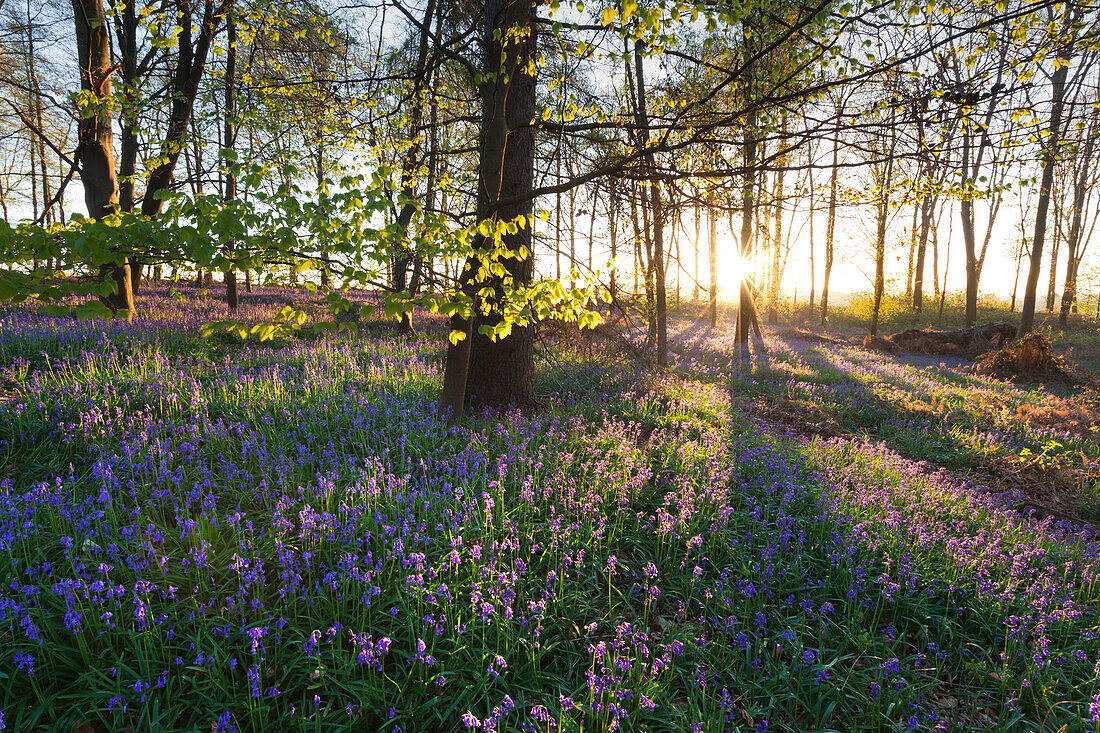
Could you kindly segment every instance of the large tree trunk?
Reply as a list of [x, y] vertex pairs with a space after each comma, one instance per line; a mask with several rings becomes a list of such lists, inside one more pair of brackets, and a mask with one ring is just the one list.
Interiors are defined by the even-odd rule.
[[[97, 112], [80, 119], [78, 128], [81, 150], [81, 178], [85, 191], [85, 200], [89, 216], [97, 220], [118, 211], [119, 191], [113, 152], [113, 133], [111, 119], [105, 109], [99, 107]], [[82, 91], [90, 92], [96, 99], [107, 100], [111, 98], [111, 65], [109, 41], [102, 0], [72, 0]], [[111, 279], [116, 285], [116, 292], [101, 299], [116, 315], [132, 318], [135, 314], [128, 261], [123, 255], [114, 262], [103, 265], [100, 270], [100, 277]]]
[[[535, 75], [527, 70], [535, 54], [534, 0], [488, 0], [484, 10], [484, 71], [486, 76], [481, 85], [482, 114], [479, 147], [478, 220], [509, 220], [524, 214], [528, 223], [514, 235], [506, 236], [503, 243], [513, 253], [525, 248], [527, 256], [502, 261], [516, 286], [528, 285], [533, 279], [533, 257], [530, 221], [533, 203], [529, 198], [517, 204], [502, 206], [498, 203], [502, 198], [528, 195], [533, 187], [534, 163], [534, 129], [530, 124], [535, 115]], [[476, 298], [474, 312], [470, 319], [457, 315], [451, 318], [451, 329], [467, 334], [467, 338], [448, 346], [440, 408], [454, 419], [462, 413], [464, 407], [520, 405], [536, 403], [533, 387], [533, 327], [514, 327], [510, 335], [495, 342], [477, 332], [478, 320], [492, 326], [499, 315], [479, 316]], [[482, 284], [473, 282], [480, 264], [474, 257], [464, 268], [460, 281], [468, 295], [488, 285], [499, 294], [506, 285], [499, 277]], [[513, 26], [525, 30], [518, 39], [508, 33]]]
[[1027, 335], [1033, 328], [1038, 280], [1042, 263], [1043, 247], [1046, 234], [1047, 220], [1061, 128], [1067, 75], [1070, 64], [1070, 49], [1061, 49], [1057, 56], [1060, 62], [1052, 77], [1051, 113], [1047, 137], [1043, 144], [1043, 167], [1036, 216], [1035, 230], [1021, 314], [1020, 336]]

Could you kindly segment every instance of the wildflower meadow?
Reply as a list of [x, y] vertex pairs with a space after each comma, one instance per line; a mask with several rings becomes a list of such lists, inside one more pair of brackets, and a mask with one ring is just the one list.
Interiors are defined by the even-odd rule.
[[[114, 731], [825, 731], [1099, 730], [1097, 594], [1100, 590], [1100, 544], [1085, 512], [1077, 521], [1039, 513], [1016, 496], [967, 479], [965, 469], [989, 458], [1062, 446], [1050, 460], [1093, 462], [1099, 451], [1092, 436], [1027, 424], [1020, 410], [1060, 398], [915, 356], [904, 361], [851, 348], [769, 337], [767, 354], [746, 368], [734, 358], [726, 331], [678, 333], [684, 351], [669, 371], [655, 372], [625, 358], [550, 350], [540, 362], [536, 384], [544, 409], [476, 414], [451, 424], [436, 416], [443, 344], [440, 323], [407, 340], [381, 327], [259, 344], [198, 334], [219, 304], [159, 286], [143, 296], [145, 316], [136, 322], [75, 321], [17, 308], [0, 315], [0, 705], [5, 731]], [[778, 397], [836, 428], [827, 436], [785, 426], [751, 407]], [[242, 301], [243, 317], [271, 317], [295, 292], [268, 288]]]

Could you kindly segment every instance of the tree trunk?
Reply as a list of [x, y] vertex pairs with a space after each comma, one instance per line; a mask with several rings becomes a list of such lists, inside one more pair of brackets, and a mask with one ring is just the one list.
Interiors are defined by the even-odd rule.
[[816, 282], [815, 261], [814, 224], [813, 218], [816, 204], [815, 199], [816, 193], [813, 178], [813, 169], [808, 170], [809, 208], [808, 220], [809, 232], [809, 271], [810, 277], [809, 286], [808, 317], [812, 321], [814, 314]]
[[694, 215], [695, 233], [693, 251], [694, 262], [693, 267], [693, 302], [698, 303], [700, 292], [699, 283], [700, 279], [699, 264], [699, 247], [701, 222], [700, 219], [700, 208], [697, 200], [694, 207]]
[[[135, 174], [139, 143], [137, 133], [137, 111], [134, 99], [127, 99], [122, 108], [119, 117], [119, 124], [121, 136], [121, 148], [119, 164], [120, 184], [120, 207], [122, 211], [133, 212], [135, 197]], [[138, 62], [137, 39], [138, 22], [134, 2], [128, 2], [121, 7], [120, 22], [116, 28], [123, 84], [126, 91], [135, 90], [137, 83], [137, 68]]]
[[708, 196], [708, 204], [707, 208], [708, 218], [708, 240], [709, 278], [708, 307], [710, 326], [713, 328], [717, 326], [718, 274], [717, 269], [717, 246], [716, 223], [717, 215], [714, 206], [714, 195], [711, 191]]
[[[529, 194], [533, 187], [534, 165], [534, 128], [529, 124], [535, 116], [535, 91], [534, 56], [535, 51], [534, 0], [488, 0], [484, 9], [484, 77], [480, 89], [482, 108], [479, 153], [478, 220], [510, 220], [523, 214], [529, 223], [504, 238], [504, 246], [514, 253], [526, 249], [526, 257], [513, 257], [502, 261], [516, 286], [528, 284], [533, 280], [533, 258], [530, 220], [533, 204], [529, 198], [517, 204], [499, 206], [500, 198]], [[514, 327], [510, 335], [495, 342], [477, 332], [479, 303], [475, 300], [473, 313], [469, 319], [457, 314], [451, 319], [451, 330], [467, 333], [466, 338], [448, 347], [440, 409], [455, 420], [466, 406], [498, 406], [536, 403], [533, 387], [533, 327]], [[466, 265], [460, 279], [468, 295], [487, 286], [500, 293], [505, 285], [502, 279], [494, 277], [485, 283], [473, 283], [480, 265], [474, 257]], [[492, 325], [501, 316], [490, 312], [486, 325]], [[507, 33], [513, 26], [525, 31], [517, 37]]]
[[[237, 31], [235, 19], [231, 14], [227, 16], [227, 42], [228, 48], [226, 57], [224, 120], [224, 147], [231, 152], [226, 161], [225, 182], [223, 197], [227, 204], [236, 198], [236, 179], [231, 169], [234, 156], [236, 136], [236, 92], [235, 88]], [[238, 295], [236, 265], [232, 260], [235, 256], [235, 242], [231, 240], [225, 244], [227, 253], [231, 261], [224, 273], [226, 289], [226, 302], [228, 310], [235, 313], [238, 309]]]
[[977, 258], [973, 206], [969, 165], [970, 159], [970, 132], [967, 126], [968, 121], [964, 121], [962, 132], [963, 141], [962, 166], [963, 191], [960, 206], [960, 212], [965, 251], [965, 324], [968, 328], [976, 325], [977, 285]]
[[917, 241], [913, 280], [912, 301], [915, 314], [920, 315], [923, 307], [923, 294], [924, 274], [926, 266], [926, 255], [931, 219], [932, 204], [930, 195], [926, 194], [920, 201], [920, 231]]
[[614, 301], [618, 298], [617, 273], [618, 269], [617, 256], [618, 258], [617, 225], [616, 216], [618, 208], [617, 183], [613, 178], [609, 183], [607, 212], [610, 241], [610, 254], [613, 265], [609, 274], [609, 290]]
[[784, 175], [787, 162], [787, 143], [786, 139], [787, 127], [787, 120], [784, 116], [780, 129], [780, 136], [776, 161], [777, 167], [773, 206], [774, 210], [774, 233], [771, 274], [769, 293], [769, 306], [768, 319], [770, 325], [778, 325], [778, 304], [782, 275], [781, 258], [783, 201], [784, 195]]
[[[79, 120], [78, 130], [82, 147], [81, 164], [81, 180], [84, 186], [86, 206], [90, 217], [100, 219], [118, 211], [119, 191], [113, 152], [113, 134], [111, 118], [105, 109], [99, 107], [97, 112]], [[72, 0], [73, 6], [82, 91], [90, 92], [98, 101], [111, 99], [111, 65], [109, 41], [102, 0]], [[128, 262], [124, 254], [117, 252], [115, 260], [100, 267], [100, 278], [108, 278], [116, 284], [116, 292], [102, 298], [102, 302], [117, 315], [131, 319], [135, 314], [135, 309]]]
[[[216, 10], [212, 0], [206, 0], [198, 39], [192, 44], [192, 4], [186, 0], [175, 0], [179, 27], [177, 42], [177, 64], [173, 74], [171, 90], [172, 102], [168, 118], [167, 129], [158, 164], [150, 171], [141, 209], [142, 215], [152, 217], [159, 215], [163, 202], [156, 194], [170, 187], [175, 166], [185, 143], [194, 104], [212, 40], [222, 17]], [[135, 291], [140, 287], [141, 271], [139, 265], [133, 274], [133, 284]]]
[[1043, 167], [1036, 216], [1035, 230], [1021, 314], [1020, 336], [1028, 335], [1033, 328], [1037, 286], [1042, 262], [1042, 258], [1053, 179], [1057, 160], [1057, 150], [1061, 131], [1065, 89], [1071, 54], [1069, 49], [1061, 49], [1057, 56], [1060, 63], [1052, 75], [1051, 113], [1047, 139], [1043, 143]]
[[[753, 244], [753, 218], [756, 212], [754, 201], [756, 186], [757, 140], [754, 135], [755, 114], [750, 114], [745, 126], [743, 149], [745, 168], [742, 195], [742, 221], [740, 251], [742, 262], [748, 262], [752, 254]], [[750, 327], [759, 337], [760, 331], [755, 312], [752, 293], [747, 276], [743, 276], [740, 280], [735, 338], [740, 353], [743, 358], [748, 355], [748, 344]]]
[[881, 174], [876, 183], [878, 188], [876, 205], [877, 211], [876, 223], [875, 262], [876, 269], [874, 289], [874, 303], [870, 331], [872, 336], [876, 336], [885, 286], [884, 270], [885, 258], [886, 234], [890, 210], [890, 196], [893, 183], [894, 160], [897, 138], [897, 133], [895, 116], [892, 112], [885, 132], [889, 137], [889, 148], [883, 150], [886, 159], [881, 165]]
[[[874, 299], [872, 317], [870, 325], [870, 332], [872, 336], [877, 335], [877, 330], [881, 305], [884, 293], [884, 270], [886, 231], [889, 209], [886, 201], [879, 201], [876, 219], [875, 265]], [[885, 196], [885, 192], [879, 195]]]
[[833, 141], [830, 187], [825, 248], [825, 264], [821, 296], [821, 316], [820, 323], [824, 327], [827, 323], [830, 278], [834, 260], [834, 238], [837, 203], [839, 135], [835, 135]]
[[1083, 226], [1082, 220], [1092, 171], [1092, 163], [1095, 146], [1095, 135], [1088, 135], [1083, 152], [1079, 157], [1077, 162], [1080, 167], [1074, 180], [1073, 203], [1073, 214], [1067, 239], [1067, 269], [1059, 316], [1059, 328], [1065, 329], [1071, 308], [1076, 312], [1077, 278], [1080, 262], [1084, 253], [1078, 251], [1080, 246]]
[[[408, 229], [416, 210], [415, 197], [415, 174], [418, 166], [423, 134], [422, 128], [424, 101], [424, 91], [429, 84], [428, 54], [431, 23], [435, 12], [436, 0], [428, 0], [420, 32], [408, 124], [411, 144], [406, 151], [402, 162], [401, 193], [406, 199], [399, 212], [397, 222], [400, 239], [394, 263], [392, 288], [396, 294], [408, 290], [408, 272], [415, 259], [412, 251]], [[402, 313], [399, 329], [400, 334], [407, 337], [415, 333], [411, 311]]]
[[1051, 242], [1051, 250], [1049, 267], [1048, 288], [1046, 299], [1046, 312], [1053, 312], [1056, 298], [1056, 288], [1057, 276], [1058, 256], [1060, 252], [1060, 240], [1056, 235]]

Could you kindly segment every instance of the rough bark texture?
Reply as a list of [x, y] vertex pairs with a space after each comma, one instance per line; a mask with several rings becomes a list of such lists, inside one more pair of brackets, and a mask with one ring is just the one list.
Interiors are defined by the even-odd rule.
[[[121, 146], [120, 167], [120, 205], [122, 210], [129, 212], [133, 210], [134, 200], [134, 178], [138, 148], [136, 109], [125, 107], [120, 115]], [[134, 3], [126, 3], [121, 10], [121, 16], [117, 31], [123, 84], [130, 89], [136, 84], [138, 59], [136, 33], [138, 24], [135, 11]]]
[[[98, 219], [118, 211], [119, 189], [114, 160], [112, 123], [108, 111], [101, 110], [94, 114], [80, 119], [78, 131], [81, 149], [81, 178], [85, 191], [85, 200], [89, 216]], [[110, 71], [111, 67], [109, 41], [102, 0], [73, 0], [76, 36], [82, 90], [89, 91], [99, 99], [109, 99], [111, 95]], [[114, 312], [132, 318], [135, 312], [128, 262], [123, 257], [118, 262], [106, 264], [100, 268], [100, 276], [115, 281], [116, 293], [102, 298], [102, 302]]]
[[952, 354], [978, 347], [983, 351], [993, 348], [999, 348], [1005, 344], [1014, 340], [1017, 334], [1017, 327], [1006, 322], [994, 322], [978, 327], [973, 327], [952, 331], [942, 331], [915, 329], [910, 329], [890, 335], [887, 339], [903, 350], [918, 353]]
[[[504, 239], [504, 244], [513, 252], [526, 248], [527, 258], [508, 258], [504, 263], [515, 285], [530, 283], [534, 275], [530, 220], [533, 204], [531, 199], [501, 208], [497, 202], [503, 198], [527, 194], [532, 190], [534, 163], [534, 128], [529, 124], [535, 115], [535, 77], [524, 70], [535, 52], [534, 7], [532, 0], [489, 0], [484, 10], [484, 70], [489, 77], [481, 84], [482, 111], [478, 195], [478, 220], [510, 220], [521, 214], [528, 218], [528, 225]], [[452, 317], [451, 328], [470, 335], [448, 348], [441, 408], [455, 418], [465, 407], [527, 405], [537, 403], [533, 388], [533, 328], [515, 326], [508, 337], [495, 342], [477, 332], [477, 322], [492, 325], [498, 316], [491, 313], [487, 316], [475, 315], [474, 323], [459, 316]], [[488, 285], [499, 293], [505, 284], [497, 280], [472, 285], [479, 264], [474, 261], [467, 263], [460, 278], [467, 293]], [[504, 74], [499, 72], [502, 53], [506, 55]], [[508, 32], [512, 28], [521, 28], [522, 38]]]

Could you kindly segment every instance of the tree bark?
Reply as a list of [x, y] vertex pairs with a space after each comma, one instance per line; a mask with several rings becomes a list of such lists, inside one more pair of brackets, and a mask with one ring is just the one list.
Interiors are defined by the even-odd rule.
[[[663, 367], [668, 365], [666, 282], [666, 267], [664, 249], [664, 215], [659, 184], [656, 175], [655, 159], [650, 151], [645, 156], [646, 166], [649, 177], [649, 196], [653, 230], [653, 250], [651, 256], [651, 262], [653, 267], [654, 283], [657, 365]], [[639, 130], [639, 144], [644, 149], [649, 145], [649, 131], [645, 84], [642, 60], [643, 43], [636, 40], [634, 54], [637, 93], [636, 118]]]
[[[121, 136], [121, 147], [119, 165], [120, 207], [123, 212], [133, 212], [135, 197], [135, 176], [138, 151], [137, 122], [137, 113], [132, 99], [128, 99], [122, 108], [119, 118], [119, 124]], [[138, 71], [137, 32], [138, 24], [134, 2], [126, 2], [121, 9], [121, 20], [116, 31], [123, 84], [127, 92], [136, 88]]]
[[[428, 54], [431, 23], [435, 13], [436, 0], [428, 0], [420, 32], [408, 124], [411, 142], [402, 159], [400, 190], [405, 200], [398, 214], [397, 223], [400, 237], [397, 254], [394, 260], [392, 289], [397, 293], [407, 291], [409, 284], [409, 268], [415, 262], [408, 230], [416, 210], [415, 197], [415, 176], [422, 147], [421, 143], [424, 101], [424, 90], [428, 85], [431, 72], [428, 68]], [[415, 333], [411, 312], [402, 313], [399, 328], [400, 335], [408, 337]]]
[[1077, 286], [1077, 276], [1081, 259], [1084, 253], [1078, 250], [1080, 246], [1083, 226], [1083, 211], [1086, 205], [1085, 201], [1092, 172], [1093, 158], [1095, 147], [1095, 135], [1088, 134], [1084, 148], [1078, 159], [1079, 169], [1075, 177], [1072, 203], [1073, 213], [1067, 239], [1067, 268], [1059, 316], [1059, 328], [1065, 329], [1070, 311], [1076, 308]]
[[784, 175], [787, 162], [787, 120], [784, 116], [780, 129], [780, 134], [776, 162], [777, 167], [774, 194], [774, 234], [769, 299], [768, 323], [772, 325], [778, 325], [778, 303], [783, 269], [781, 260], [783, 199], [784, 195]]
[[[81, 153], [81, 178], [85, 191], [85, 200], [89, 216], [97, 220], [118, 211], [119, 190], [114, 158], [112, 121], [105, 108], [97, 108], [93, 114], [80, 119], [78, 128]], [[111, 96], [111, 66], [109, 40], [102, 0], [72, 0], [82, 90], [90, 92], [96, 100], [109, 100]], [[119, 254], [114, 261], [100, 267], [100, 278], [108, 278], [115, 283], [116, 291], [102, 298], [102, 302], [116, 314], [131, 319], [135, 314], [134, 298], [130, 282], [129, 262], [124, 255]]]
[[1021, 314], [1020, 336], [1027, 335], [1033, 328], [1037, 286], [1040, 272], [1054, 172], [1057, 160], [1057, 151], [1061, 129], [1066, 81], [1070, 62], [1071, 48], [1063, 48], [1057, 55], [1059, 65], [1052, 77], [1051, 113], [1047, 139], [1043, 145], [1043, 168], [1037, 207], [1035, 228]]
[[965, 325], [969, 328], [976, 324], [977, 286], [977, 257], [972, 194], [971, 193], [972, 183], [970, 179], [970, 132], [965, 121], [962, 130], [963, 142], [962, 165], [962, 176], [964, 189], [960, 205], [960, 212], [965, 252]]
[[1060, 241], [1056, 233], [1051, 242], [1051, 250], [1049, 268], [1048, 289], [1046, 299], [1046, 310], [1048, 313], [1053, 312], [1056, 298], [1057, 269], [1058, 263], [1058, 257], [1060, 250]]
[[[195, 101], [212, 41], [230, 0], [225, 0], [216, 8], [213, 0], [206, 0], [198, 39], [192, 42], [191, 3], [186, 0], [175, 0], [180, 31], [177, 38], [178, 58], [172, 81], [172, 101], [166, 133], [158, 163], [149, 174], [141, 209], [142, 216], [156, 217], [162, 209], [162, 201], [156, 194], [170, 187], [174, 170], [185, 141]], [[140, 264], [135, 267], [132, 277], [134, 290], [139, 289], [141, 280]]]
[[[226, 161], [225, 182], [223, 197], [226, 203], [233, 201], [236, 197], [236, 178], [231, 169], [236, 139], [236, 53], [237, 31], [235, 18], [231, 15], [227, 19], [227, 47], [224, 98], [224, 146], [231, 154]], [[230, 261], [224, 273], [226, 289], [226, 302], [229, 312], [238, 311], [238, 295], [236, 266], [233, 260], [236, 250], [235, 242], [231, 240], [225, 244]]]
[[884, 269], [885, 259], [886, 233], [890, 210], [890, 196], [893, 183], [894, 161], [897, 138], [896, 117], [892, 112], [886, 127], [886, 133], [889, 137], [888, 148], [884, 144], [884, 162], [880, 164], [881, 169], [877, 178], [876, 220], [875, 265], [876, 269], [874, 289], [874, 301], [870, 330], [871, 336], [876, 336], [885, 286]]
[[[821, 317], [820, 321], [822, 328], [827, 324], [830, 280], [834, 259], [834, 239], [837, 203], [839, 135], [834, 135], [833, 146], [829, 198], [825, 247], [825, 264], [821, 294]], [[838, 114], [843, 115], [842, 108]]]
[[713, 328], [717, 326], [718, 276], [717, 269], [717, 246], [716, 223], [717, 215], [714, 206], [714, 195], [711, 191], [708, 195], [707, 213], [708, 217], [708, 235], [709, 245], [708, 249], [709, 269], [709, 278], [708, 307], [710, 326]]
[[[745, 126], [743, 149], [745, 168], [742, 195], [742, 221], [740, 251], [742, 262], [747, 263], [752, 255], [753, 245], [753, 219], [757, 209], [754, 202], [756, 183], [757, 142], [753, 128], [756, 122], [755, 114], [750, 113]], [[740, 278], [735, 339], [742, 357], [747, 356], [750, 327], [759, 337], [760, 331], [756, 316], [752, 293], [746, 272]]]
[[919, 316], [923, 307], [923, 294], [924, 274], [926, 267], [926, 255], [931, 219], [932, 202], [930, 194], [925, 194], [922, 198], [920, 204], [920, 232], [917, 242], [912, 297], [914, 312]]
[[[527, 224], [504, 239], [503, 245], [518, 256], [502, 261], [515, 287], [531, 283], [533, 276], [533, 256], [530, 219], [533, 203], [529, 198], [522, 203], [501, 207], [498, 200], [531, 192], [534, 183], [534, 129], [530, 124], [535, 115], [535, 73], [527, 71], [535, 52], [534, 0], [489, 0], [484, 7], [484, 77], [480, 90], [482, 107], [479, 149], [478, 221], [513, 219], [519, 215], [527, 216]], [[480, 319], [492, 326], [499, 314], [479, 315], [481, 302], [475, 298], [473, 314], [469, 319], [456, 314], [451, 320], [451, 328], [468, 335], [448, 348], [440, 410], [455, 420], [466, 407], [534, 404], [536, 400], [533, 388], [533, 327], [513, 327], [511, 335], [495, 342], [476, 331]], [[473, 283], [481, 263], [476, 257], [467, 262], [460, 279], [467, 296], [487, 286], [499, 295], [509, 283], [495, 277], [484, 283]], [[513, 28], [520, 31], [519, 37], [508, 33]], [[523, 249], [526, 256], [517, 255]]]

